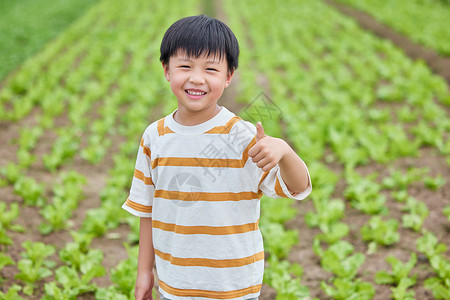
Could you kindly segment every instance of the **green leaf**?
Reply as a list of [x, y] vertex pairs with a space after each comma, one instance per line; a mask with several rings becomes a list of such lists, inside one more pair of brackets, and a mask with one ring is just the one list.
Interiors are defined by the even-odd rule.
[[446, 183], [446, 179], [441, 175], [440, 175], [436, 177], [429, 177], [431, 176], [424, 177], [423, 181], [426, 187], [434, 191], [436, 191], [440, 189]]
[[[29, 258], [32, 261], [34, 266], [40, 267], [44, 262], [45, 258], [55, 253], [55, 247], [51, 245], [47, 245], [41, 242], [36, 242], [26, 241], [22, 243], [22, 247], [27, 251], [20, 254], [25, 258]], [[52, 267], [51, 263], [48, 267]]]
[[340, 222], [337, 222], [333, 223], [320, 225], [320, 229], [324, 232], [315, 236], [319, 239], [319, 240], [324, 241], [327, 243], [332, 244], [340, 240], [349, 234], [349, 227], [347, 224]]
[[450, 223], [450, 205], [448, 205], [443, 209], [443, 213], [447, 218]]
[[349, 279], [336, 278], [333, 283], [336, 288], [328, 285], [324, 282], [321, 282], [321, 287], [327, 295], [332, 297], [337, 300], [368, 300], [372, 299], [375, 293], [375, 289], [373, 287], [370, 283], [364, 282], [359, 279], [355, 280]]
[[0, 227], [0, 244], [7, 245], [11, 245], [13, 242], [12, 238], [7, 234], [6, 229], [1, 226]]
[[[95, 295], [95, 299], [100, 300], [108, 300], [112, 299], [123, 300], [129, 300], [129, 299], [126, 295], [122, 294], [120, 290], [119, 290], [114, 286], [110, 286], [107, 288], [100, 288], [96, 290]], [[156, 297], [153, 298], [156, 299]]]
[[7, 265], [14, 265], [15, 263], [13, 259], [9, 256], [5, 254], [0, 252], [0, 272], [2, 268]]
[[0, 291], [0, 299], [3, 300], [24, 300], [18, 293], [22, 288], [22, 287], [16, 284], [13, 284], [8, 290], [6, 294]]
[[349, 255], [353, 253], [353, 246], [347, 242], [343, 241], [339, 241], [331, 246], [323, 252], [321, 259], [321, 264], [324, 269], [333, 273], [341, 278], [348, 278], [350, 279], [355, 277], [357, 273], [359, 268], [365, 261], [365, 257], [362, 253], [358, 253], [351, 255]]
[[435, 298], [438, 299], [442, 299], [446, 300], [450, 299], [449, 294], [450, 296], [450, 282], [444, 285], [440, 279], [436, 277], [432, 277], [425, 280], [424, 285], [425, 289], [430, 290]]
[[375, 283], [380, 284], [393, 284], [395, 283], [395, 279], [393, 275], [391, 275], [385, 271], [380, 271], [376, 273], [375, 278]]
[[439, 254], [447, 251], [447, 247], [446, 245], [442, 243], [438, 243], [438, 239], [437, 238], [432, 232], [427, 231], [423, 234], [424, 235], [416, 240], [416, 244], [417, 250], [425, 254], [429, 259]]
[[415, 284], [416, 280], [406, 277], [401, 279], [397, 287], [392, 287], [391, 289], [393, 297], [394, 300], [414, 300], [415, 292], [413, 291], [407, 291], [407, 289]]
[[398, 226], [398, 222], [394, 219], [392, 219], [385, 221], [379, 216], [373, 216], [366, 225], [361, 228], [362, 239], [365, 241], [372, 241], [378, 244], [383, 245], [391, 245], [399, 240], [399, 234], [397, 231]]

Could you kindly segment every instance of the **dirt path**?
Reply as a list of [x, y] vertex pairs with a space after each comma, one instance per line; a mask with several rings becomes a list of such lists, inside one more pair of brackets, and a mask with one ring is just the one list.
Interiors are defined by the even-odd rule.
[[450, 86], [450, 57], [442, 56], [433, 50], [420, 45], [413, 42], [405, 36], [395, 31], [386, 25], [382, 24], [369, 14], [332, 0], [325, 0], [325, 2], [334, 7], [344, 14], [356, 20], [362, 28], [372, 32], [376, 35], [382, 38], [391, 40], [396, 46], [400, 48], [410, 57], [415, 60], [424, 60], [433, 71], [435, 73], [443, 77]]

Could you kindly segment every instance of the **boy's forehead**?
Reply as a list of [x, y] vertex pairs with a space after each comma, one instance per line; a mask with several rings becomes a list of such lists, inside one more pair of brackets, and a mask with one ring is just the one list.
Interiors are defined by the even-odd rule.
[[182, 50], [178, 50], [173, 56], [175, 59], [185, 61], [191, 61], [197, 59], [203, 59], [210, 63], [220, 63], [225, 60], [224, 59], [225, 56], [218, 53], [212, 53], [208, 55], [207, 52], [203, 52], [197, 57], [192, 55], [188, 55], [187, 51]]

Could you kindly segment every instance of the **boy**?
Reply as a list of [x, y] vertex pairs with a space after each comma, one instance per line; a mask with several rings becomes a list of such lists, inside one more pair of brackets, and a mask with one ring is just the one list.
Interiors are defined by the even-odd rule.
[[122, 207], [140, 218], [140, 234], [137, 277], [135, 293], [136, 300], [151, 299], [154, 281], [153, 266], [155, 261], [159, 280], [159, 289], [165, 299], [175, 300], [198, 299], [237, 299], [244, 300], [257, 299], [260, 293], [264, 268], [264, 254], [262, 238], [258, 227], [260, 200], [263, 194], [273, 198], [286, 197], [302, 200], [312, 191], [307, 166], [283, 140], [265, 135], [261, 123], [256, 126], [243, 120], [225, 108], [217, 105], [218, 100], [230, 82], [238, 64], [239, 49], [237, 40], [231, 30], [222, 22], [204, 15], [181, 18], [166, 31], [161, 44], [161, 60], [165, 76], [177, 98], [178, 108], [169, 115], [151, 124], [144, 132], [137, 157], [136, 166], [129, 197]]

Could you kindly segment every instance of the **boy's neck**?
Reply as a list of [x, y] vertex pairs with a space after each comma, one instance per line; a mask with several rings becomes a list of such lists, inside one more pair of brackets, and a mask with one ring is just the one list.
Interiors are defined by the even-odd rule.
[[215, 106], [210, 109], [204, 111], [198, 112], [189, 112], [182, 109], [180, 111], [180, 107], [176, 110], [173, 116], [173, 119], [178, 123], [185, 126], [193, 126], [201, 124], [211, 119], [215, 116], [221, 111], [221, 107], [220, 106], [216, 104]]

